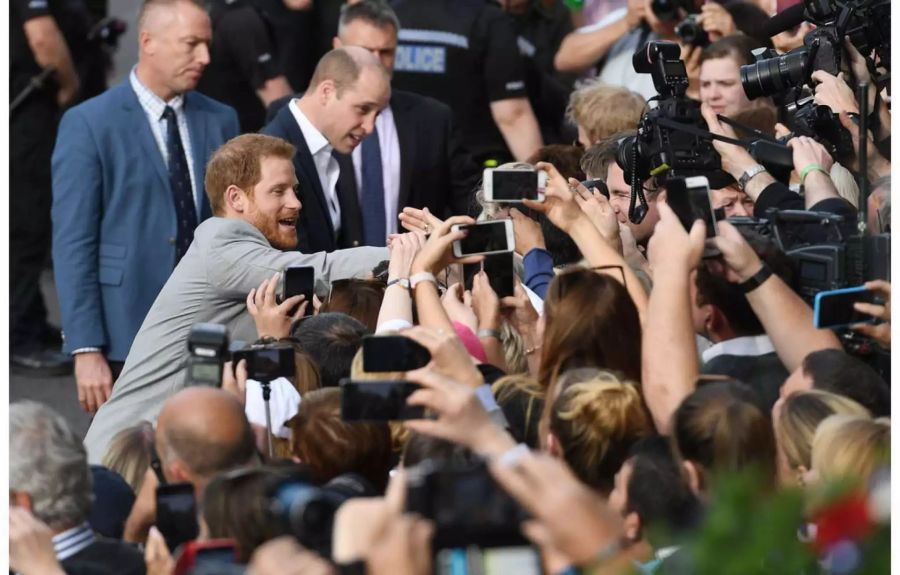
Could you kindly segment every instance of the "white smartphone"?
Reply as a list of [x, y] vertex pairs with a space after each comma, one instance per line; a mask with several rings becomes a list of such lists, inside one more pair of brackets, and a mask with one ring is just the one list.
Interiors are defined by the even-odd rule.
[[709, 239], [718, 235], [717, 223], [712, 203], [711, 193], [707, 176], [696, 176], [679, 179], [673, 179], [667, 182], [667, 202], [679, 218], [688, 232], [696, 219], [702, 219], [706, 224], [706, 235]]
[[524, 199], [539, 201], [544, 201], [544, 190], [547, 184], [547, 173], [543, 171], [489, 168], [484, 170], [483, 177], [483, 188], [485, 201], [500, 203], [519, 203]]
[[515, 243], [513, 225], [511, 220], [495, 220], [471, 225], [454, 225], [450, 230], [467, 230], [468, 234], [465, 238], [453, 242], [453, 255], [458, 258], [473, 255], [491, 254], [509, 252], [515, 250]]

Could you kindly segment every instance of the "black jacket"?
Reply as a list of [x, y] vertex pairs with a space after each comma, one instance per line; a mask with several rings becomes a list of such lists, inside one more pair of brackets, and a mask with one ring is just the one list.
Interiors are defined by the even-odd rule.
[[144, 575], [146, 571], [143, 555], [136, 547], [118, 540], [107, 539], [98, 537], [96, 541], [78, 553], [60, 562], [64, 571], [69, 575]]
[[[478, 167], [459, 142], [459, 138], [453, 127], [450, 108], [434, 99], [394, 89], [390, 102], [397, 130], [401, 159], [398, 209], [408, 206], [428, 209], [440, 218], [461, 214], [475, 214], [474, 189], [480, 178]], [[290, 97], [277, 100], [269, 106], [269, 122], [261, 133], [282, 137], [299, 148], [294, 163], [301, 189], [300, 199], [303, 204], [298, 235], [307, 234], [309, 243], [300, 242], [301, 251], [327, 251], [359, 245], [362, 240], [362, 219], [351, 155], [335, 154], [341, 170], [337, 190], [341, 208], [341, 236], [334, 243], [333, 232], [324, 197], [314, 164], [299, 127], [286, 104], [290, 101]]]

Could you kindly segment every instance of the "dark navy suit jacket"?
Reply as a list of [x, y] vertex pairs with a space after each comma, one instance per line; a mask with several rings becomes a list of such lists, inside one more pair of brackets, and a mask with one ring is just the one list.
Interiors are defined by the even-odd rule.
[[[175, 266], [176, 215], [167, 168], [144, 112], [127, 78], [123, 83], [67, 111], [61, 121], [52, 160], [53, 192], [52, 218], [54, 271], [59, 295], [66, 353], [84, 347], [101, 347], [109, 360], [123, 361], [149, 309]], [[185, 93], [184, 111], [188, 122], [197, 195], [201, 198], [200, 222], [211, 215], [203, 184], [206, 162], [214, 150], [240, 132], [235, 110], [196, 92]]]

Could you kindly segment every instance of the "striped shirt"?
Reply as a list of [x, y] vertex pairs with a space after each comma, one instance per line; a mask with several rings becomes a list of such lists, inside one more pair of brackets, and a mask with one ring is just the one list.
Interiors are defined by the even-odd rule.
[[77, 554], [94, 543], [96, 538], [93, 531], [87, 522], [58, 534], [52, 537], [52, 541], [57, 559], [61, 562]]
[[195, 205], [198, 218], [201, 212], [201, 197], [197, 192], [198, 188], [196, 183], [190, 135], [184, 110], [184, 95], [180, 94], [166, 102], [151, 91], [140, 82], [133, 67], [129, 77], [131, 85], [146, 115], [156, 142], [164, 161], [168, 166], [169, 158], [167, 140], [167, 125], [163, 115], [166, 105], [170, 106], [174, 110], [177, 120], [178, 128], [187, 162]]

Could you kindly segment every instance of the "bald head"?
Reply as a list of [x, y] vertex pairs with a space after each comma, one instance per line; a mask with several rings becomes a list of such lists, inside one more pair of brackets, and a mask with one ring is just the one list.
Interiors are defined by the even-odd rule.
[[158, 32], [165, 29], [173, 23], [178, 17], [178, 10], [175, 9], [177, 5], [183, 4], [200, 10], [205, 13], [206, 11], [202, 3], [197, 0], [145, 0], [141, 7], [138, 19], [138, 33], [145, 32]]
[[330, 80], [334, 85], [339, 97], [348, 88], [354, 86], [362, 73], [370, 70], [382, 76], [386, 82], [390, 82], [388, 74], [376, 56], [366, 49], [356, 46], [346, 46], [331, 50], [322, 57], [317, 65], [309, 86], [309, 91], [313, 91], [322, 83]]
[[254, 454], [254, 444], [252, 432], [241, 405], [231, 394], [220, 389], [205, 387], [188, 387], [166, 401], [157, 421], [156, 439], [161, 460], [167, 468], [176, 460], [195, 477], [207, 479], [220, 472], [247, 464]]

